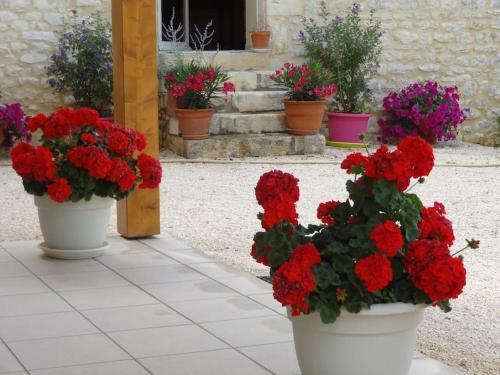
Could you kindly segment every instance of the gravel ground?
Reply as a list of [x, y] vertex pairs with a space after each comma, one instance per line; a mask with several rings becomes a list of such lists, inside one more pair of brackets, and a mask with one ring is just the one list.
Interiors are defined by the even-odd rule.
[[[426, 205], [431, 205], [435, 199], [444, 203], [454, 224], [456, 237], [456, 249], [461, 248], [466, 238], [481, 239], [481, 249], [469, 251], [464, 257], [469, 279], [462, 297], [453, 302], [453, 311], [445, 315], [436, 308], [429, 308], [419, 330], [418, 349], [424, 353], [455, 367], [464, 368], [469, 375], [497, 375], [499, 371], [500, 272], [495, 271], [500, 263], [498, 250], [500, 215], [500, 150], [457, 142], [449, 146], [436, 148], [437, 166], [426, 183], [419, 186], [417, 191]], [[345, 175], [337, 165], [349, 150], [328, 149], [324, 156], [317, 156], [239, 159], [235, 161], [222, 160], [217, 163], [187, 163], [169, 153], [164, 153], [164, 182], [161, 188], [162, 231], [169, 234], [222, 261], [258, 275], [266, 275], [266, 269], [258, 265], [248, 255], [253, 235], [260, 228], [256, 216], [259, 208], [255, 202], [253, 188], [260, 175], [270, 169], [277, 168], [292, 173], [300, 179], [301, 199], [298, 204], [301, 223], [314, 222], [317, 204], [322, 201], [345, 198]], [[19, 179], [3, 162], [0, 172], [0, 241], [41, 238], [32, 198], [25, 194]], [[115, 212], [109, 230], [115, 231]]]

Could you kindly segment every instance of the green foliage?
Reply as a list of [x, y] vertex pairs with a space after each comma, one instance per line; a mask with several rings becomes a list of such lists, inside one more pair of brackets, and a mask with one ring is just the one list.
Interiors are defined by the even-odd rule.
[[334, 112], [356, 113], [365, 112], [372, 101], [372, 94], [368, 86], [368, 82], [375, 74], [379, 66], [379, 62], [382, 49], [382, 34], [380, 22], [373, 18], [375, 12], [371, 11], [368, 20], [363, 20], [360, 15], [360, 5], [355, 2], [344, 18], [338, 16], [333, 19], [327, 10], [325, 2], [321, 1], [320, 23], [311, 18], [302, 18], [304, 30], [300, 33], [300, 37], [305, 47], [306, 57], [311, 61], [319, 61], [333, 75], [333, 82], [337, 85], [338, 91], [334, 96], [331, 108]]
[[51, 56], [51, 64], [45, 68], [49, 77], [47, 82], [55, 91], [67, 94], [68, 93], [74, 97], [76, 106], [81, 107], [90, 107], [95, 109], [102, 115], [107, 115], [111, 113], [112, 105], [113, 81], [111, 34], [111, 24], [97, 13], [86, 18], [80, 19], [74, 13], [65, 24], [59, 38], [59, 43], [57, 52]]

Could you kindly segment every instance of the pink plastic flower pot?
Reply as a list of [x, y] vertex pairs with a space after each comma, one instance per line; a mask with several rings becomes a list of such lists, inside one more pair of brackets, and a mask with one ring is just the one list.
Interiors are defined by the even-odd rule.
[[329, 141], [351, 143], [360, 143], [359, 135], [366, 132], [368, 127], [369, 114], [360, 114], [342, 113], [328, 112]]

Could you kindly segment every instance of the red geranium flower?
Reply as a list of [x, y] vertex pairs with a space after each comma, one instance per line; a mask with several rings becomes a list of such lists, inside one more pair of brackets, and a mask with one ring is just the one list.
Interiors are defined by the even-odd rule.
[[33, 176], [36, 181], [42, 182], [49, 181], [53, 179], [56, 171], [56, 166], [53, 160], [53, 155], [51, 151], [47, 148], [43, 146], [38, 146], [35, 150], [33, 161]]
[[279, 201], [273, 202], [273, 205], [269, 205], [264, 211], [262, 223], [263, 228], [267, 230], [271, 229], [273, 226], [278, 224], [283, 221], [287, 221], [294, 225], [298, 225], [298, 214], [297, 214], [294, 202], [288, 200]]
[[137, 166], [140, 171], [142, 182], [139, 186], [141, 188], [157, 188], [161, 182], [162, 174], [162, 170], [160, 162], [156, 159], [150, 156], [145, 154], [141, 154], [138, 158]]
[[257, 257], [257, 248], [255, 244], [252, 245], [252, 246], [250, 255], [259, 263], [260, 263], [266, 266], [270, 266], [269, 262], [268, 257], [267, 255], [272, 251], [272, 247], [268, 245], [266, 245], [265, 250], [265, 255], [263, 255], [259, 257]]
[[402, 151], [413, 167], [413, 177], [418, 178], [429, 175], [434, 165], [434, 156], [432, 146], [422, 138], [417, 136], [408, 136], [399, 142], [398, 149]]
[[400, 228], [393, 221], [387, 220], [387, 221], [379, 225], [372, 230], [369, 237], [375, 244], [378, 249], [386, 254], [387, 256], [392, 257], [396, 255], [398, 251], [402, 248], [404, 243]]
[[96, 141], [94, 136], [90, 133], [83, 133], [80, 137], [81, 141], [87, 143], [91, 145], [95, 144]]
[[[358, 152], [357, 153], [353, 153], [348, 155], [342, 162], [341, 164], [341, 168], [347, 171], [348, 174], [353, 173], [353, 169], [357, 171], [354, 173], [360, 173], [363, 169], [367, 162], [368, 158], [364, 155]], [[361, 169], [359, 172], [356, 170]]]
[[29, 128], [32, 133], [39, 129], [43, 129], [43, 127], [46, 121], [47, 121], [47, 117], [43, 114], [40, 113], [31, 118], [27, 121], [27, 124]]
[[289, 260], [281, 265], [273, 276], [273, 286], [274, 296], [277, 301], [281, 302], [283, 306], [292, 306], [292, 316], [297, 316], [302, 312], [306, 313], [309, 312], [309, 306], [304, 299], [314, 290], [316, 286], [312, 266], [321, 262], [320, 254], [314, 245], [310, 243], [306, 243], [296, 247]]
[[358, 261], [355, 266], [355, 272], [358, 278], [362, 280], [367, 290], [372, 293], [387, 286], [392, 281], [393, 275], [391, 264], [389, 260], [384, 255], [378, 254], [372, 254]]
[[51, 199], [56, 202], [61, 203], [67, 201], [72, 194], [72, 190], [68, 183], [67, 179], [63, 178], [56, 179], [48, 186], [47, 191]]
[[262, 175], [259, 180], [255, 189], [255, 192], [258, 203], [265, 209], [270, 206], [273, 206], [274, 202], [279, 201], [287, 201], [296, 202], [299, 198], [298, 180], [293, 175], [277, 170], [273, 170]]
[[396, 183], [398, 190], [403, 191], [408, 187], [412, 176], [412, 166], [402, 151], [396, 150], [393, 152], [389, 152], [386, 146], [382, 145], [374, 154], [368, 157], [365, 167], [365, 175], [376, 180], [382, 179]]
[[421, 212], [421, 220], [418, 224], [420, 231], [420, 239], [429, 239], [441, 241], [448, 245], [452, 245], [455, 239], [451, 222], [445, 216], [445, 211], [444, 207], [441, 203], [435, 202], [433, 207], [423, 208]]
[[333, 210], [341, 203], [338, 201], [327, 201], [329, 202], [320, 203], [317, 209], [317, 218], [321, 220], [324, 224], [331, 225], [333, 225], [335, 221], [332, 216], [333, 212]]
[[110, 182], [117, 183], [119, 186], [121, 191], [125, 192], [128, 191], [134, 187], [136, 182], [136, 176], [125, 161], [117, 157], [112, 159], [112, 166], [109, 173], [105, 179]]

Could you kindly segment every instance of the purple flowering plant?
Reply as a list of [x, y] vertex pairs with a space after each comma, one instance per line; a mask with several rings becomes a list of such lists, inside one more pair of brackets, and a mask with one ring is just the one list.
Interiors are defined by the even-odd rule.
[[462, 124], [466, 118], [466, 110], [461, 108], [459, 103], [460, 97], [457, 87], [445, 87], [433, 81], [427, 81], [422, 83], [418, 82], [411, 84], [400, 91], [389, 93], [383, 100], [384, 117], [378, 120], [378, 124], [382, 131], [382, 142], [393, 142], [410, 135], [417, 135], [432, 143], [439, 141], [446, 141], [455, 139], [458, 132], [458, 125]]
[[111, 24], [97, 13], [81, 19], [74, 12], [66, 23], [59, 37], [58, 51], [51, 56], [51, 64], [45, 68], [49, 78], [46, 82], [57, 92], [68, 93], [74, 96], [76, 107], [90, 107], [95, 109], [103, 116], [109, 116], [112, 112], [113, 75], [112, 59]]
[[0, 105], [0, 132], [2, 132], [4, 136], [4, 140], [0, 143], [0, 147], [11, 147], [16, 141], [24, 141], [29, 142], [31, 139], [31, 133], [30, 133], [26, 122], [27, 118], [22, 108], [21, 104], [17, 103], [5, 104]]

